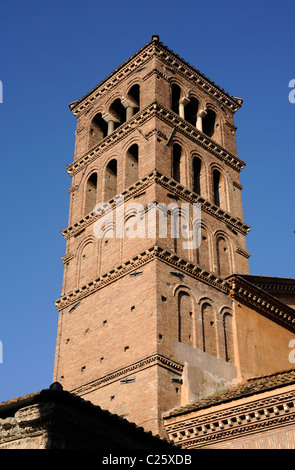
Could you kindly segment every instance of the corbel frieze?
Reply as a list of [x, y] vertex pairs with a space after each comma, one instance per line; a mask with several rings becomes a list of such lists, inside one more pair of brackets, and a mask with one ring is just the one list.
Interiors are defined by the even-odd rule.
[[165, 368], [177, 374], [181, 375], [183, 371], [183, 365], [164, 356], [157, 353], [144, 358], [125, 367], [117, 370], [98, 379], [94, 381], [90, 382], [70, 391], [76, 394], [82, 396], [116, 381], [124, 377], [129, 375], [134, 372], [138, 372], [152, 366], [157, 365]]
[[153, 246], [125, 262], [113, 268], [99, 277], [90, 281], [89, 283], [62, 296], [56, 300], [55, 305], [59, 312], [76, 302], [108, 285], [120, 278], [143, 266], [153, 260], [158, 259], [164, 262], [170, 266], [177, 269], [183, 273], [193, 277], [225, 293], [229, 292], [227, 284], [224, 280], [219, 278], [212, 273], [201, 268], [169, 251], [158, 246]]
[[66, 169], [71, 177], [81, 171], [85, 166], [94, 161], [104, 152], [108, 150], [136, 129], [155, 116], [159, 117], [162, 121], [173, 127], [195, 143], [199, 145], [225, 163], [239, 172], [243, 169], [246, 164], [245, 162], [229, 152], [224, 148], [171, 110], [154, 101], [145, 108], [134, 115], [131, 119], [120, 126], [111, 134], [103, 139], [102, 141], [87, 152], [77, 160], [68, 165]]
[[[139, 194], [152, 184], [155, 183], [159, 184], [170, 192], [178, 196], [191, 203], [200, 203], [203, 211], [228, 224], [245, 236], [249, 231], [251, 227], [240, 220], [240, 219], [233, 216], [204, 198], [199, 196], [171, 178], [165, 176], [155, 170], [143, 178], [126, 190], [121, 193], [124, 198], [124, 203]], [[93, 223], [99, 218], [106, 214], [102, 211], [100, 214], [90, 213], [72, 225], [61, 231], [62, 234], [65, 238], [67, 240], [76, 235], [82, 230]], [[108, 202], [108, 207], [115, 208], [116, 204], [116, 199], [114, 198]]]
[[213, 446], [223, 441], [231, 441], [235, 438], [245, 437], [254, 433], [261, 435], [261, 432], [295, 423], [295, 390], [287, 393], [278, 393], [274, 396], [254, 400], [241, 406], [229, 404], [227, 408], [219, 412], [209, 412], [201, 417], [189, 418], [185, 419], [185, 415], [181, 417], [181, 422], [172, 424], [171, 425], [166, 423], [165, 427], [170, 439], [183, 448], [188, 449], [209, 446]]
[[119, 84], [135, 72], [142, 69], [144, 65], [154, 57], [158, 57], [166, 66], [171, 67], [186, 79], [205, 91], [213, 97], [221, 106], [225, 106], [233, 113], [237, 111], [241, 106], [240, 101], [231, 96], [193, 66], [180, 57], [167, 47], [160, 42], [156, 43], [152, 42], [148, 43], [117, 68], [94, 88], [80, 99], [70, 104], [70, 108], [74, 115], [78, 116], [87, 111], [94, 101]]

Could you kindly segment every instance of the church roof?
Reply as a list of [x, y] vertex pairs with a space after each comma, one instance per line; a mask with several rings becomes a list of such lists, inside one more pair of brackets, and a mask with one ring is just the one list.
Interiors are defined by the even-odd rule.
[[268, 375], [250, 378], [236, 386], [216, 394], [205, 397], [195, 402], [177, 409], [175, 409], [164, 415], [167, 417], [181, 415], [191, 412], [211, 407], [217, 405], [222, 404], [253, 395], [272, 390], [289, 385], [295, 384], [295, 369], [291, 369], [279, 372]]

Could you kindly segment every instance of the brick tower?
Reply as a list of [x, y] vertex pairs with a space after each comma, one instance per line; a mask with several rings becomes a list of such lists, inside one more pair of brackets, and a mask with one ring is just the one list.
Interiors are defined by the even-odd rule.
[[[66, 240], [62, 294], [56, 302], [59, 315], [54, 377], [66, 389], [155, 433], [163, 434], [162, 413], [225, 386], [237, 379], [235, 327], [232, 306], [226, 278], [234, 273], [248, 274], [248, 256], [245, 237], [250, 228], [243, 221], [239, 174], [245, 163], [237, 157], [234, 116], [243, 101], [231, 96], [161, 43], [158, 36], [153, 36], [151, 41], [82, 98], [69, 105], [77, 119], [76, 140], [74, 160], [66, 169], [71, 177], [69, 223], [63, 234]], [[188, 217], [188, 227], [181, 227], [179, 238], [172, 236], [171, 227], [179, 217], [181, 204], [202, 207], [198, 247], [185, 247], [185, 228], [193, 229], [194, 220]], [[157, 214], [157, 231], [150, 233], [145, 226], [143, 236], [132, 236], [142, 221], [147, 219], [152, 207]], [[162, 207], [169, 207], [162, 215], [167, 224], [167, 237], [159, 236], [159, 223]], [[95, 210], [96, 204], [105, 203], [104, 209]], [[124, 212], [119, 210], [124, 197]]]

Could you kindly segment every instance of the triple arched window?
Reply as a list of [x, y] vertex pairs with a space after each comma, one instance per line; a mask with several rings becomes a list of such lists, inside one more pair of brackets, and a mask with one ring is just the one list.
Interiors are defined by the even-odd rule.
[[174, 83], [171, 86], [171, 109], [182, 118], [192, 125], [205, 134], [209, 137], [213, 137], [215, 132], [216, 126], [216, 121], [217, 117], [215, 111], [212, 109], [202, 106], [197, 98], [193, 96], [185, 96], [181, 88], [178, 84]]
[[91, 148], [98, 144], [103, 139], [110, 134], [127, 121], [140, 110], [140, 86], [137, 84], [133, 84], [124, 97], [116, 98], [108, 107], [106, 112], [100, 112], [95, 115], [90, 123], [89, 138], [89, 143], [88, 147]]
[[188, 289], [180, 287], [176, 294], [177, 306], [177, 341], [186, 344], [202, 351], [212, 356], [222, 358], [227, 362], [234, 363], [233, 337], [232, 322], [232, 315], [229, 308], [224, 307], [218, 312], [213, 302], [209, 299], [205, 298], [200, 300], [198, 304], [194, 301], [193, 297]]

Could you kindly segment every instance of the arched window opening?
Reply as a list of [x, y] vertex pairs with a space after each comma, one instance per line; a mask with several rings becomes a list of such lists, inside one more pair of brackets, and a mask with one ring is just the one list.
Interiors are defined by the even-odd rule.
[[201, 175], [201, 161], [198, 157], [194, 157], [193, 160], [193, 192], [195, 192], [197, 194], [201, 195], [200, 177]]
[[122, 104], [120, 99], [116, 99], [111, 105], [109, 109], [109, 113], [113, 116], [115, 117], [114, 126], [114, 130], [117, 128], [126, 121], [126, 110], [124, 106]]
[[198, 234], [199, 238], [199, 245], [196, 251], [197, 259], [197, 264], [201, 266], [204, 269], [210, 271], [211, 265], [210, 254], [209, 243], [209, 239], [207, 231], [205, 227], [201, 227]]
[[213, 171], [213, 201], [215, 205], [220, 206], [220, 185], [221, 175], [219, 171], [215, 169]]
[[230, 275], [231, 273], [230, 252], [229, 245], [227, 241], [223, 236], [219, 236], [217, 240], [217, 261], [218, 273], [221, 278], [224, 278]]
[[128, 150], [126, 156], [126, 166], [125, 183], [125, 187], [127, 188], [133, 184], [138, 180], [138, 157], [139, 151], [138, 146], [137, 144], [133, 144]]
[[181, 90], [179, 86], [177, 84], [173, 84], [171, 88], [172, 92], [172, 101], [171, 105], [172, 109], [175, 113], [179, 114], [179, 103], [181, 94]]
[[95, 276], [95, 268], [96, 270], [94, 255], [94, 243], [89, 241], [83, 248], [80, 254], [79, 262], [78, 285], [83, 285]]
[[214, 111], [208, 108], [206, 116], [203, 119], [202, 123], [203, 129], [203, 134], [204, 132], [207, 136], [211, 137], [214, 135], [215, 127], [216, 115]]
[[232, 315], [228, 313], [226, 313], [223, 318], [224, 341], [225, 345], [225, 359], [227, 362], [234, 363], [234, 354], [233, 341], [232, 320]]
[[197, 99], [193, 97], [192, 97], [186, 106], [185, 106], [184, 110], [185, 116], [185, 120], [191, 124], [195, 127], [196, 127], [197, 120], [197, 116], [199, 103]]
[[92, 212], [94, 208], [96, 203], [97, 189], [97, 174], [96, 172], [91, 174], [87, 181], [86, 186], [86, 195], [85, 210], [85, 214]]
[[91, 148], [99, 143], [103, 138], [107, 136], [108, 125], [107, 124], [102, 117], [102, 113], [98, 113], [93, 119], [91, 123], [90, 129], [89, 144], [89, 148]]
[[178, 341], [189, 345], [193, 345], [193, 310], [192, 301], [190, 296], [187, 292], [181, 291], [178, 296]]
[[216, 332], [216, 323], [214, 311], [213, 307], [209, 303], [205, 303], [202, 307], [202, 322], [203, 344], [203, 351], [213, 356], [217, 356]]
[[133, 114], [137, 113], [139, 111], [140, 107], [140, 88], [138, 84], [136, 84], [131, 87], [127, 95], [133, 101], [136, 106], [133, 110]]
[[114, 159], [109, 162], [109, 163], [106, 168], [105, 187], [105, 201], [107, 201], [113, 198], [117, 193], [117, 161]]
[[180, 182], [180, 167], [182, 150], [181, 146], [179, 144], [175, 144], [173, 145], [172, 160], [172, 178], [178, 182]]

